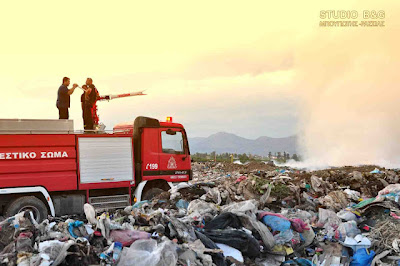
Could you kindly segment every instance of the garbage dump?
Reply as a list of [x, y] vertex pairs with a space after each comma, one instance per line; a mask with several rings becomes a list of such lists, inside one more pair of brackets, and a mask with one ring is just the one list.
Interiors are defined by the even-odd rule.
[[188, 183], [182, 183], [150, 200], [137, 202], [133, 205], [122, 209], [98, 213], [89, 203], [82, 206], [85, 216], [50, 217], [38, 224], [28, 210], [0, 221], [0, 265], [137, 265], [142, 266], [197, 265], [324, 265], [400, 265], [400, 189], [398, 169], [386, 169], [373, 166], [345, 167], [313, 171], [274, 166], [270, 164], [254, 163], [245, 165], [214, 163], [193, 163], [193, 179]]

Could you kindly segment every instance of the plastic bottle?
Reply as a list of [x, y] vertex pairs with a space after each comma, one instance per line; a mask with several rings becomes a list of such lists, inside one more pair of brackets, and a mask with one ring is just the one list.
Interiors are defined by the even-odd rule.
[[113, 262], [116, 263], [114, 262], [118, 261], [120, 254], [122, 250], [122, 244], [120, 242], [116, 242], [114, 243], [113, 256]]

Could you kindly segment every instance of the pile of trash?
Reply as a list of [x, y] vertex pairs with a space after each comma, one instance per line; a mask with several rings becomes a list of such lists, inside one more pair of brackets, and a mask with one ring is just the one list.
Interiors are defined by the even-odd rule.
[[199, 265], [348, 265], [400, 265], [400, 211], [399, 206], [400, 188], [398, 171], [382, 169], [371, 166], [334, 168], [316, 171], [310, 171], [263, 165], [231, 169], [232, 165], [209, 163], [193, 163], [194, 178], [188, 183], [180, 183], [167, 192], [161, 194], [150, 201], [140, 201], [122, 210], [99, 213], [89, 204], [83, 205], [85, 217], [51, 217], [38, 224], [30, 212], [23, 212], [0, 222], [0, 265], [136, 265], [140, 266]]

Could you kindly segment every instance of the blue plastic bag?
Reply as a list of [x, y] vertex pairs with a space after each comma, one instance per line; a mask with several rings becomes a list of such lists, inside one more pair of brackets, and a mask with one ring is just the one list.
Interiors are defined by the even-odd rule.
[[181, 199], [176, 203], [176, 207], [179, 208], [187, 209], [189, 205], [190, 204], [186, 201]]
[[290, 229], [291, 225], [290, 221], [287, 220], [279, 217], [277, 216], [269, 215], [267, 215], [262, 218], [263, 223], [269, 226], [274, 231], [278, 231], [283, 232], [289, 229]]
[[374, 170], [369, 173], [373, 174], [381, 174], [382, 172], [377, 168], [374, 169]]
[[76, 221], [74, 222], [72, 224], [72, 222], [68, 224], [68, 231], [73, 238], [78, 238], [78, 236], [74, 234], [73, 229], [76, 228], [77, 228], [83, 225], [84, 223], [81, 221]]
[[291, 222], [283, 218], [277, 216], [271, 215], [267, 215], [262, 218], [263, 223], [265, 224], [271, 228], [273, 232], [279, 231], [281, 233], [274, 235], [274, 237], [276, 244], [283, 244], [290, 241], [293, 237], [293, 233], [291, 229]]
[[134, 209], [136, 208], [140, 208], [146, 203], [150, 204], [151, 202], [148, 200], [144, 200], [142, 201], [136, 202], [133, 206], [132, 208]]
[[367, 266], [371, 265], [371, 263], [375, 255], [375, 252], [373, 251], [368, 252], [368, 250], [366, 249], [358, 249], [354, 255], [353, 254], [352, 260], [350, 264], [350, 266]]
[[283, 262], [283, 265], [288, 264], [294, 264], [302, 266], [314, 266], [316, 265], [312, 263], [312, 261], [302, 258], [298, 258], [296, 259]]

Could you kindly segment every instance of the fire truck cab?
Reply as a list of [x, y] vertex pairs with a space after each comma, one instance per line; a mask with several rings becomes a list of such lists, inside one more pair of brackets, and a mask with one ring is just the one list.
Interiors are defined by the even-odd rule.
[[181, 124], [173, 123], [170, 117], [165, 123], [149, 117], [137, 117], [134, 122], [117, 124], [111, 133], [101, 132], [92, 132], [88, 134], [73, 131], [73, 120], [34, 120], [0, 119], [0, 212], [7, 217], [24, 210], [30, 210], [39, 222], [49, 215], [56, 216], [71, 214], [82, 214], [85, 201], [91, 204], [99, 211], [125, 207], [138, 200], [149, 199], [181, 182], [189, 181], [192, 177], [190, 153], [186, 131]]

